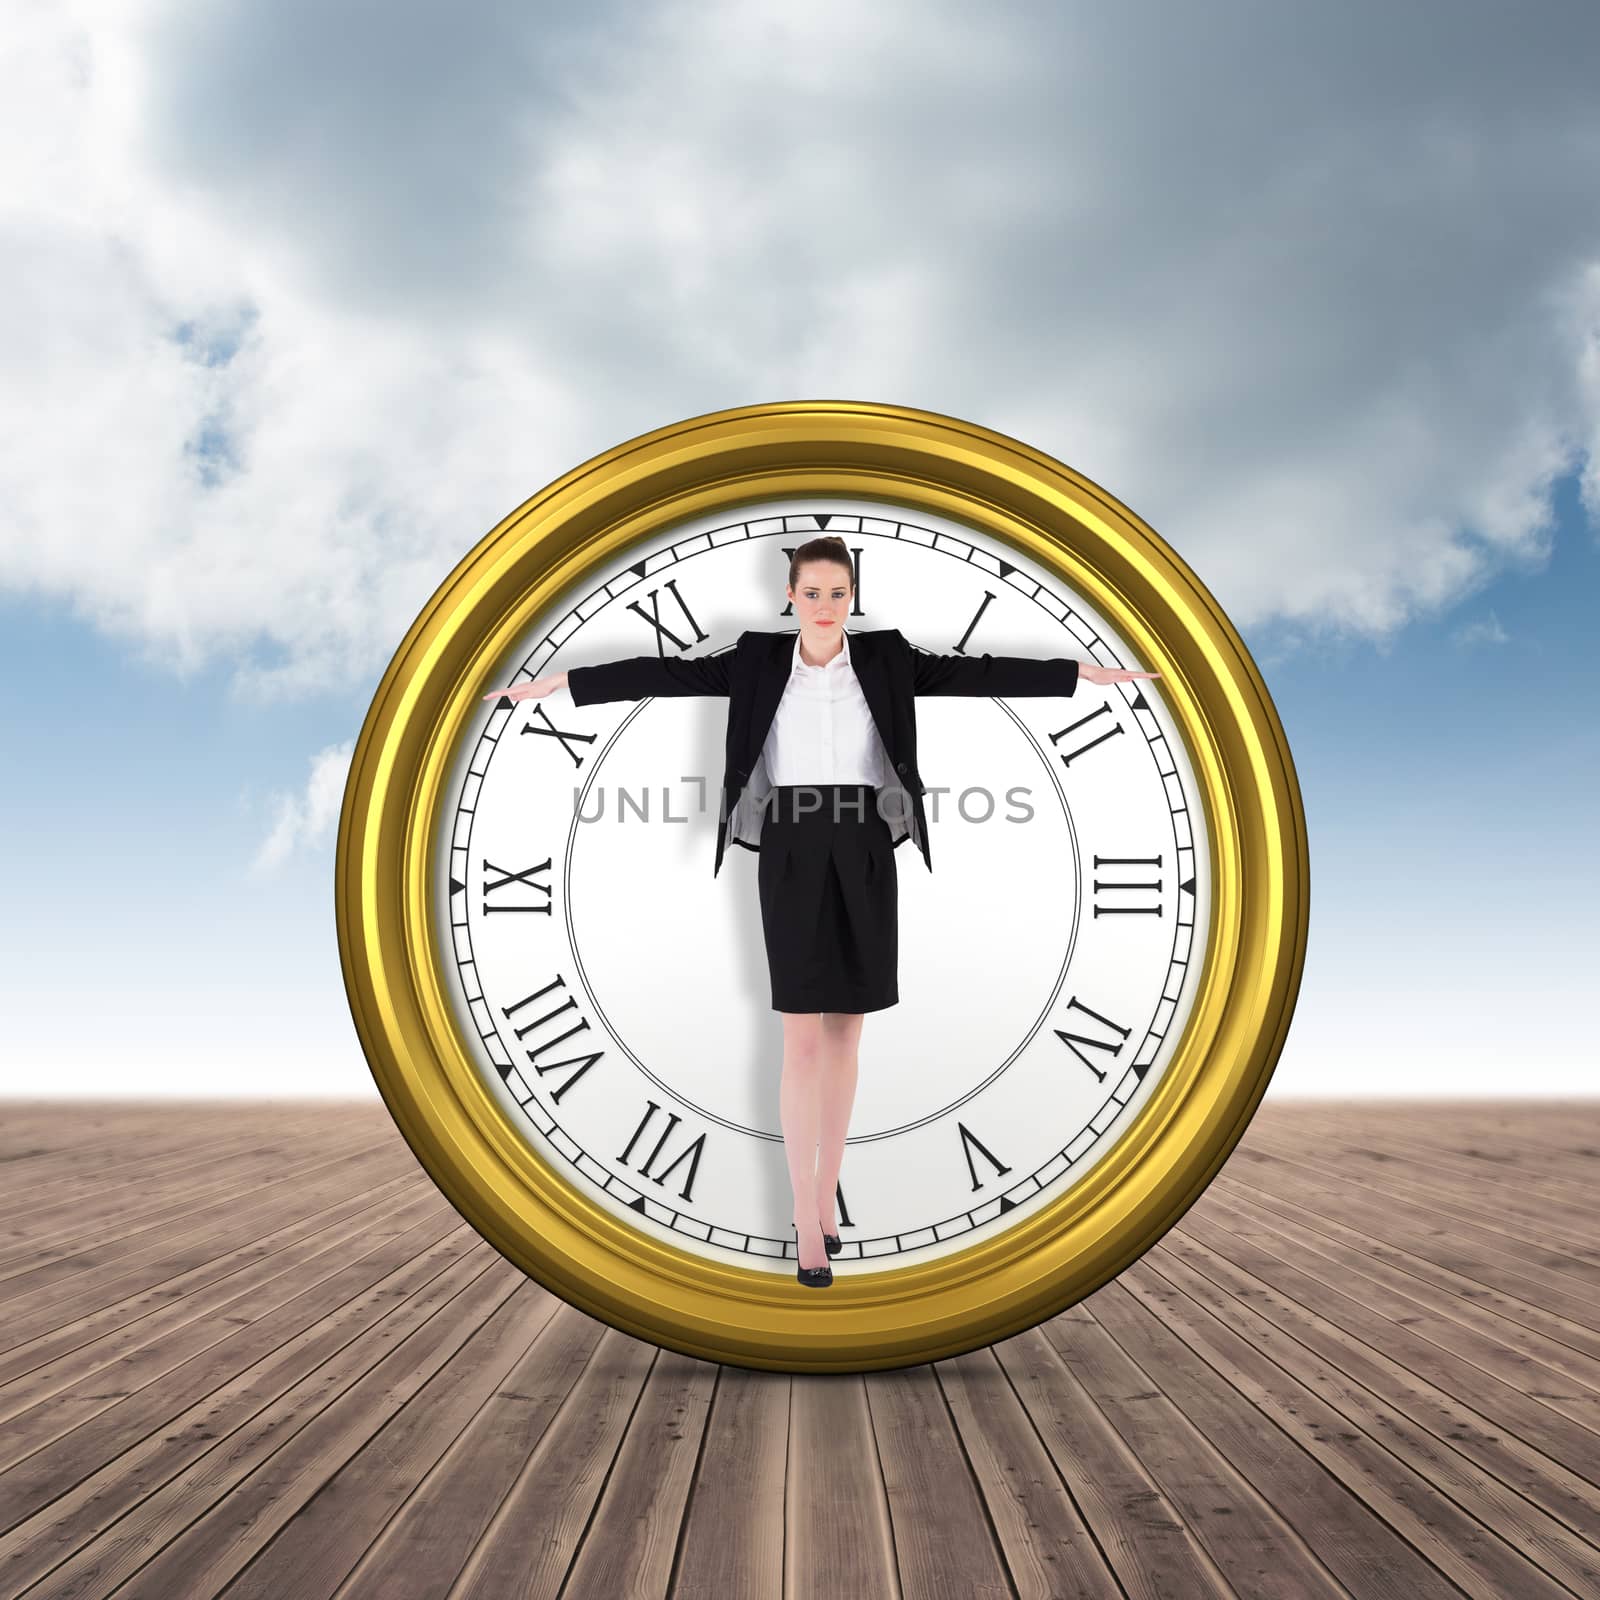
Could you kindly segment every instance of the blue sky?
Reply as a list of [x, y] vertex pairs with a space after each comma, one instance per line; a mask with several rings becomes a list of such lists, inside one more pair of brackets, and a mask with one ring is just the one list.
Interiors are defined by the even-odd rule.
[[1175, 8], [997, 7], [982, 28], [960, 7], [816, 10], [752, 4], [568, 15], [560, 27], [469, 6], [449, 32], [409, 11], [376, 53], [334, 28], [314, 72], [295, 69], [296, 7], [35, 9], [0, 69], [9, 131], [49, 130], [12, 179], [1, 270], [0, 689], [11, 781], [1, 789], [10, 920], [0, 978], [0, 1093], [373, 1093], [343, 996], [332, 917], [332, 831], [349, 748], [389, 655], [433, 587], [492, 524], [553, 476], [608, 445], [681, 416], [765, 398], [846, 395], [926, 406], [1011, 431], [1105, 484], [1174, 544], [1228, 609], [1263, 671], [1296, 755], [1310, 827], [1313, 913], [1305, 984], [1272, 1093], [1595, 1093], [1599, 1055], [1585, 1027], [1599, 953], [1600, 633], [1600, 231], [1590, 195], [1600, 124], [1576, 35], [1600, 44], [1593, 8], [1453, 6], [1447, 31], [1408, 11], [1217, 5], [1195, 32]]

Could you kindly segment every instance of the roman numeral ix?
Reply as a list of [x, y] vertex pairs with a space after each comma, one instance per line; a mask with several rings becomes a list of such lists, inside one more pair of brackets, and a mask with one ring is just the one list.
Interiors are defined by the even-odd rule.
[[[530, 875], [536, 873], [548, 873], [552, 865], [550, 858], [534, 866], [515, 871], [496, 866], [484, 858], [483, 914], [501, 912], [540, 913], [548, 915], [552, 914], [552, 888], [549, 881], [535, 882]], [[503, 901], [491, 902], [491, 896], [509, 888], [510, 892]], [[533, 892], [533, 899], [518, 893], [516, 885]]]

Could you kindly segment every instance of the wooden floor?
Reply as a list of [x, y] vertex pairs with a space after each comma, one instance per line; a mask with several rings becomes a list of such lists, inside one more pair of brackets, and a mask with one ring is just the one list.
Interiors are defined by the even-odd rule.
[[1514, 1597], [1600, 1596], [1600, 1103], [1268, 1103], [1225, 1168], [1177, 1229], [1113, 1283], [1047, 1325], [966, 1357], [865, 1378], [762, 1374], [661, 1352], [577, 1313], [506, 1265], [443, 1201], [377, 1104], [0, 1105], [0, 1595], [297, 1600], [471, 1596], [913, 1597], [1034, 1596]]

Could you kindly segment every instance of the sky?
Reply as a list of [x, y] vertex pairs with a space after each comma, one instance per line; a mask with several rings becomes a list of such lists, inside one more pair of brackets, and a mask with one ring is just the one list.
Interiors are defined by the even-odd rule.
[[437, 584], [504, 514], [589, 455], [678, 418], [761, 400], [847, 397], [921, 406], [1014, 434], [1101, 483], [1162, 533], [1228, 611], [1263, 673], [1293, 750], [1310, 830], [1311, 920], [1305, 978], [1271, 1096], [1600, 1094], [1591, 1012], [1600, 947], [1600, 629], [1600, 96], [1600, 11], [1586, 3], [1249, 3], [658, 5], [24, 4], [0, 46], [0, 705], [6, 752], [0, 1095], [377, 1095], [345, 1002], [333, 918], [333, 837], [352, 745], [390, 655]]

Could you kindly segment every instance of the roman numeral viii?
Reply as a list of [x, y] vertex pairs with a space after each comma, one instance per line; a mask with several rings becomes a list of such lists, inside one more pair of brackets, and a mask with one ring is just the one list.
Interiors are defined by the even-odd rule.
[[542, 1062], [539, 1058], [577, 1035], [591, 1031], [588, 1019], [577, 1017], [577, 1002], [569, 994], [563, 1002], [552, 992], [566, 989], [565, 980], [559, 975], [549, 984], [501, 1011], [509, 1019], [530, 1005], [547, 1004], [548, 1008], [527, 1018], [513, 1030], [519, 1040], [540, 1029], [564, 1029], [526, 1052], [527, 1058], [541, 1078], [549, 1072], [568, 1067], [576, 1068], [550, 1096], [557, 1105], [563, 1095], [603, 1056], [604, 1050]]

